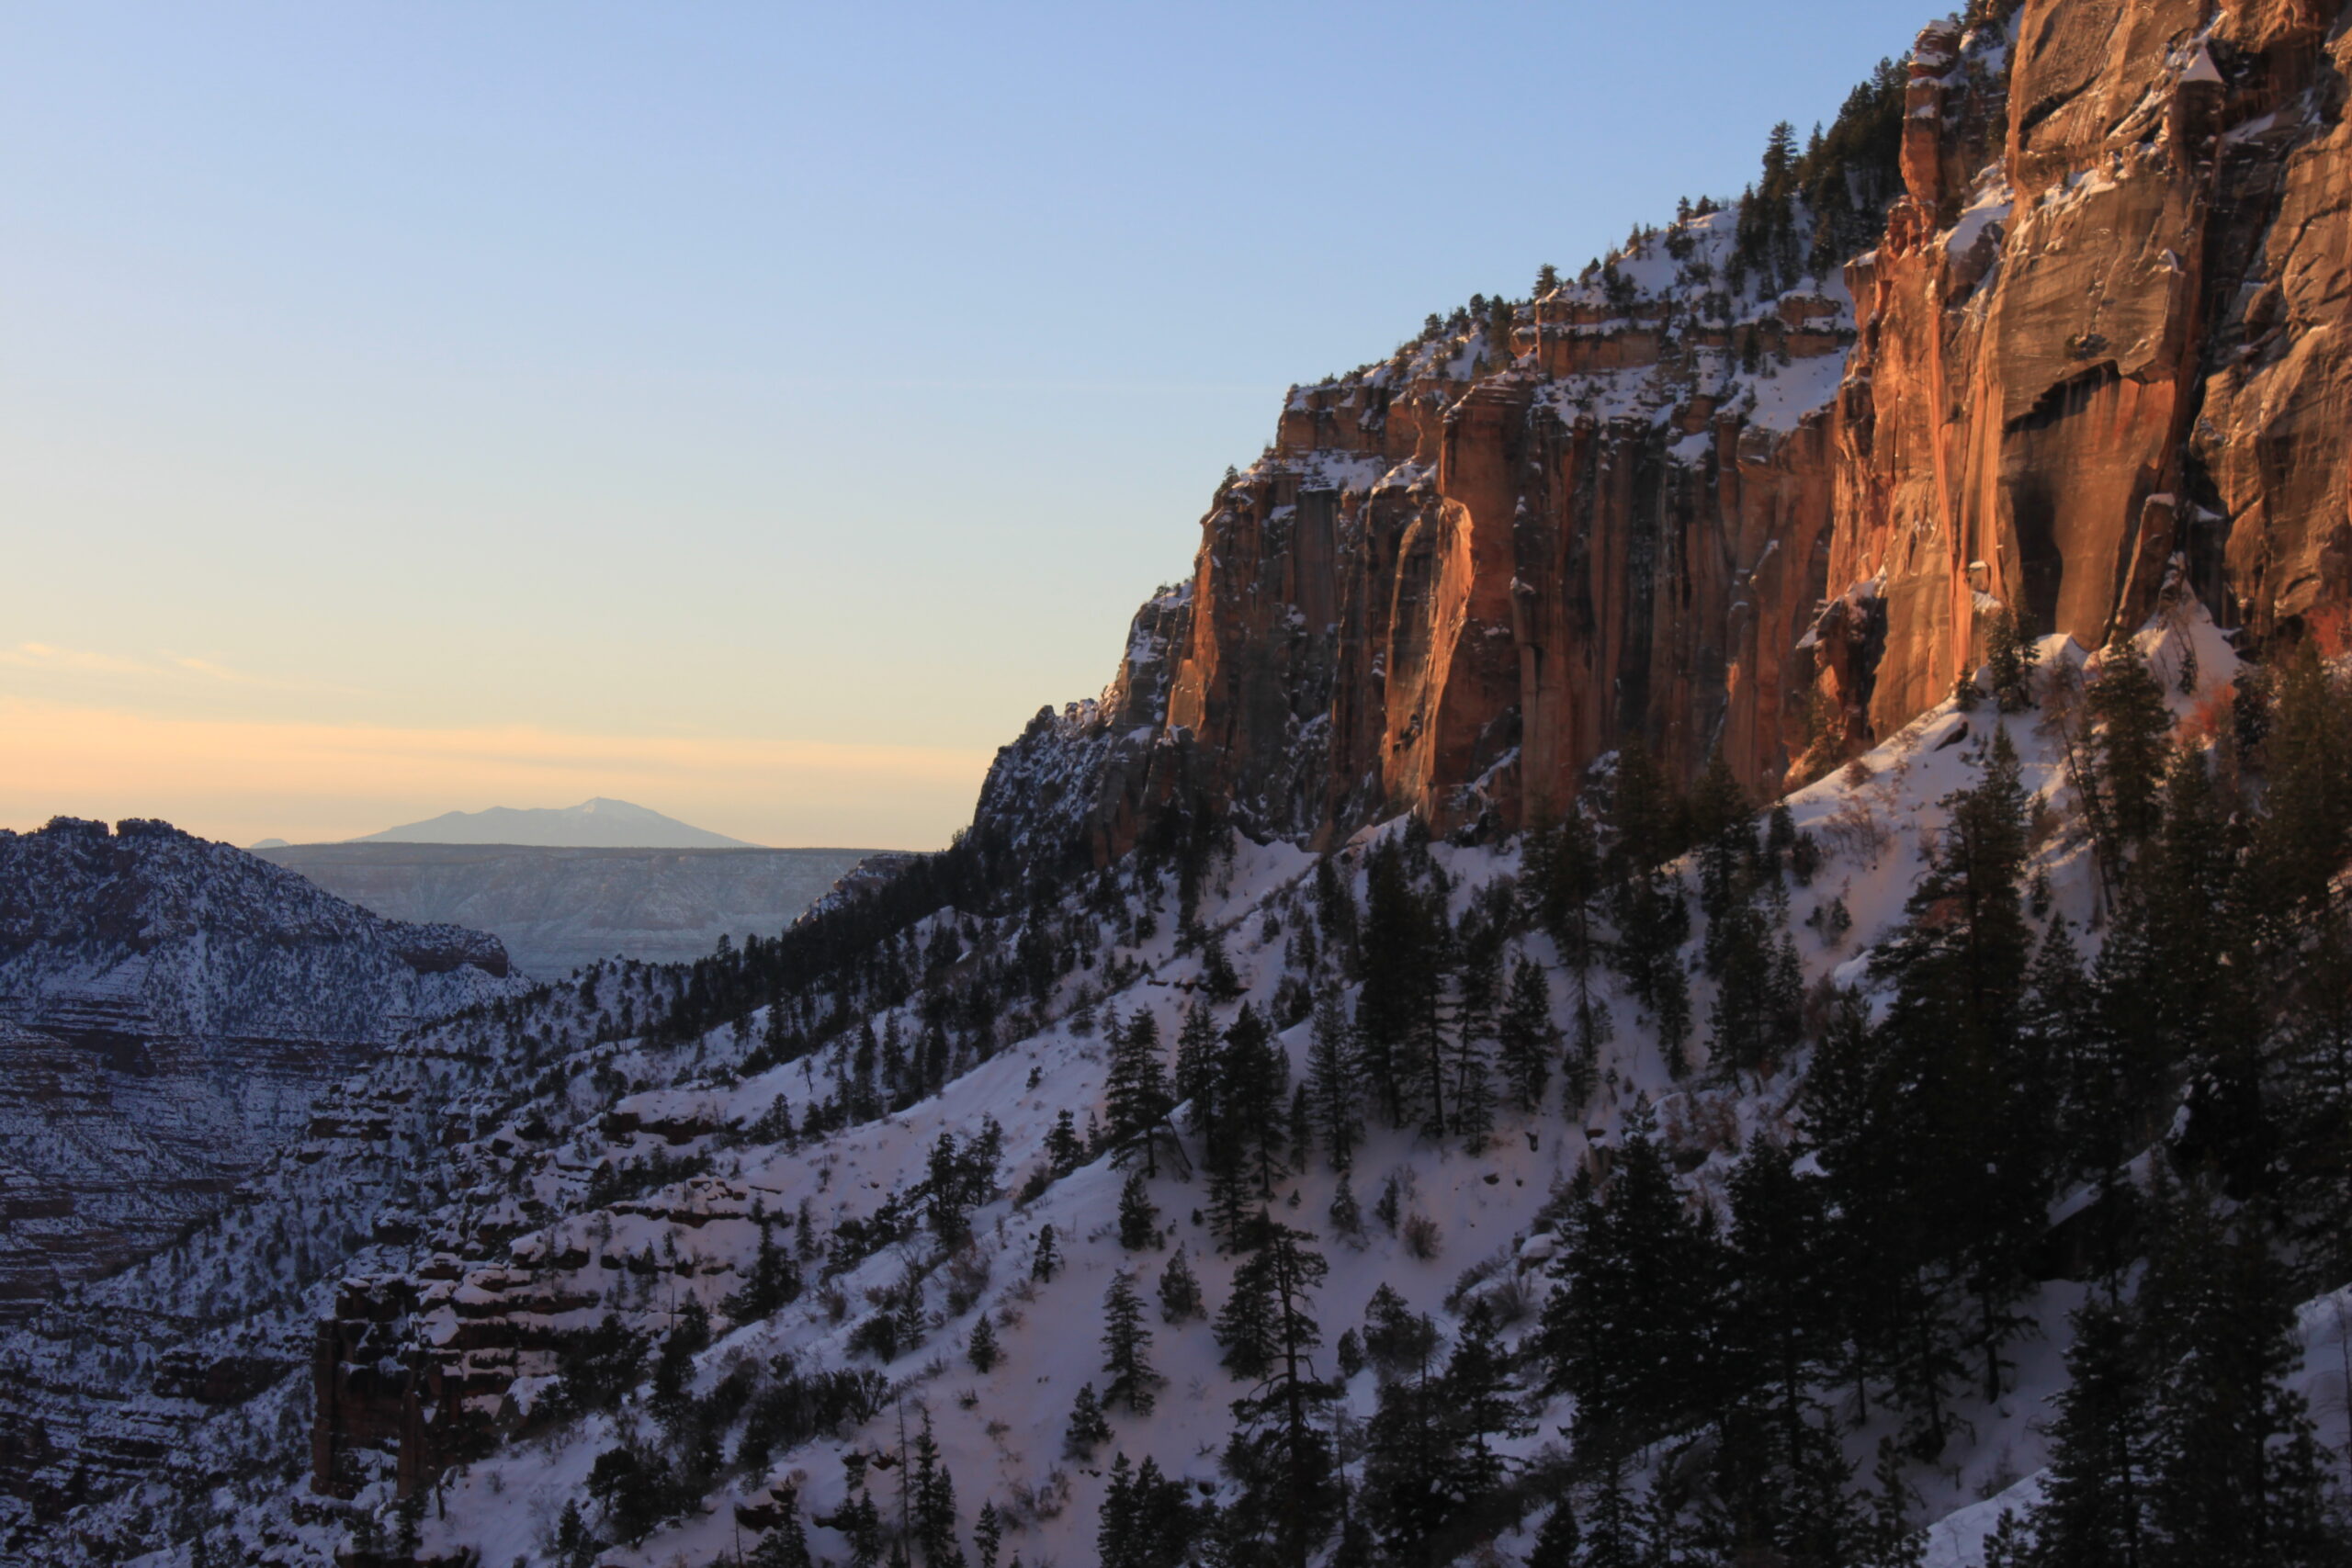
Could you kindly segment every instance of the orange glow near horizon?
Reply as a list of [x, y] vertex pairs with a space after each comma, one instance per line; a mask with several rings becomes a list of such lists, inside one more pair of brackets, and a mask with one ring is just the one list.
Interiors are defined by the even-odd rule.
[[[242, 844], [270, 836], [299, 842], [338, 840], [456, 809], [569, 806], [595, 795], [623, 798], [715, 831], [768, 845], [936, 849], [967, 821], [991, 754], [978, 750], [684, 736], [575, 734], [529, 727], [437, 728], [231, 718], [182, 718], [23, 698], [0, 697], [0, 825], [27, 830], [55, 816], [163, 818], [193, 833]], [[908, 822], [936, 826], [925, 841], [909, 841]]]

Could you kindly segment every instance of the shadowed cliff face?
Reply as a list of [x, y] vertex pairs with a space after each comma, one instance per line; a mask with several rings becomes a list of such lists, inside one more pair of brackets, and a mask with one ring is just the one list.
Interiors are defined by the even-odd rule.
[[1363, 370], [1291, 393], [1268, 454], [1218, 491], [1185, 598], [1147, 606], [1112, 692], [1031, 729], [983, 803], [982, 822], [1036, 824], [1016, 778], [1055, 774], [1055, 819], [1099, 860], [1125, 852], [1171, 812], [1322, 844], [1406, 808], [1442, 829], [1515, 826], [1561, 810], [1594, 761], [1637, 737], [1687, 777], [1716, 749], [1761, 793], [1818, 773], [1926, 708], [1978, 661], [1993, 612], [2095, 647], [2171, 593], [2194, 593], [2253, 650], [2312, 630], [2334, 637], [2351, 591], [2352, 150], [2343, 120], [2347, 41], [2334, 0], [2029, 0], [2003, 23], [1923, 32], [1903, 85], [1900, 180], [1881, 245], [1823, 276], [1737, 278], [1734, 213], [1707, 214], [1641, 238], [1608, 267], [1495, 320], [1459, 321]]

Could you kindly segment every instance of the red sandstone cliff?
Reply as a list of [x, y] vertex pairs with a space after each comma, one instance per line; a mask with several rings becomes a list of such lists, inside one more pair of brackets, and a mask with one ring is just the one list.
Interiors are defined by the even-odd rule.
[[2333, 627], [2352, 594], [2352, 132], [2344, 122], [2346, 8], [2324, 0], [2028, 0], [2002, 19], [1926, 29], [1909, 62], [1900, 131], [1901, 186], [1876, 249], [1789, 288], [1732, 279], [1733, 214], [1681, 223], [1521, 310], [1507, 346], [1490, 320], [1425, 335], [1381, 364], [1291, 393], [1268, 454], [1217, 493], [1186, 595], [1148, 606], [1106, 701], [1040, 718], [983, 797], [982, 822], [1034, 815], [1030, 785], [1053, 774], [1052, 807], [1098, 858], [1123, 852], [1170, 808], [1218, 814], [1250, 831], [1326, 840], [1404, 808], [1442, 827], [1510, 826], [1559, 810], [1595, 759], [1637, 736], [1687, 775], [1716, 747], [1759, 790], [1820, 769], [1938, 701], [1976, 660], [1993, 611], [2094, 647], [2173, 591], [2196, 593], [2250, 649]]

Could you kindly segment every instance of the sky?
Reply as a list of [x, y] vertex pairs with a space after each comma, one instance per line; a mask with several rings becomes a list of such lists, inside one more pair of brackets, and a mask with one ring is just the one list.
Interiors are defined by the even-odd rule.
[[30, 829], [53, 815], [159, 817], [230, 841], [336, 840], [451, 810], [621, 797], [753, 842], [929, 849], [966, 821], [990, 757], [1041, 706], [1095, 694], [1113, 672], [1127, 617], [1158, 583], [1185, 577], [1216, 477], [1268, 441], [1284, 388], [1374, 360], [1474, 292], [1524, 295], [1540, 263], [1575, 269], [1688, 195], [1736, 193], [1777, 118], [1810, 126], [1927, 17], [1872, 0], [1382, 4], [699, 4], [22, 2], [0, 6], [0, 826]]

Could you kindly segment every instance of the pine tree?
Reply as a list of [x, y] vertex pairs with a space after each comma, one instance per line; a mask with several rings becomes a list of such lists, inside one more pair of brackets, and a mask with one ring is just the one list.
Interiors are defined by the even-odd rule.
[[1385, 1110], [1390, 1125], [1402, 1128], [1418, 1109], [1425, 1124], [1444, 1127], [1445, 1111], [1439, 1010], [1449, 933], [1442, 912], [1416, 886], [1404, 844], [1385, 838], [1367, 856], [1367, 898], [1363, 925], [1363, 983], [1355, 1011], [1361, 1059], [1369, 1090]]
[[1354, 1148], [1362, 1139], [1361, 1083], [1354, 1029], [1337, 988], [1326, 988], [1317, 998], [1313, 1018], [1306, 1089], [1330, 1168], [1343, 1175], [1351, 1169]]
[[2119, 638], [2103, 655], [2100, 675], [2089, 692], [2088, 707], [2100, 725], [2097, 739], [2099, 782], [2103, 788], [2109, 818], [2124, 844], [2137, 845], [2155, 831], [2161, 818], [2160, 792], [2174, 723], [2160, 685], [2133, 639]]
[[2157, 1329], [2154, 1349], [2162, 1369], [2154, 1406], [2150, 1568], [2254, 1568], [2257, 1564], [2301, 1568], [2341, 1561], [2345, 1544], [2329, 1527], [2316, 1441], [2305, 1403], [2287, 1384], [2301, 1355], [2286, 1275], [2249, 1215], [2234, 1233], [2200, 1199], [2166, 1205], [2158, 1249], [2143, 1289], [2143, 1320]]
[[967, 1338], [967, 1357], [975, 1370], [984, 1375], [991, 1371], [1001, 1359], [1001, 1352], [995, 1328], [989, 1315], [984, 1310], [976, 1320]]
[[963, 1558], [956, 1541], [956, 1506], [952, 1475], [943, 1461], [933, 1434], [931, 1414], [925, 1409], [916, 1442], [911, 1483], [911, 1520], [913, 1536], [929, 1568], [945, 1568], [950, 1562], [960, 1563]]
[[1261, 1198], [1272, 1196], [1274, 1182], [1286, 1173], [1287, 1129], [1283, 1112], [1288, 1096], [1289, 1059], [1274, 1043], [1270, 1026], [1254, 1008], [1245, 1003], [1226, 1032], [1218, 1061], [1218, 1099], [1223, 1109], [1221, 1120]]
[[1509, 1467], [1493, 1447], [1496, 1439], [1516, 1439], [1533, 1430], [1512, 1371], [1512, 1358], [1489, 1311], [1481, 1303], [1473, 1303], [1463, 1317], [1461, 1332], [1440, 1381], [1448, 1443], [1446, 1471], [1465, 1508], [1489, 1495], [1503, 1482]]
[[1723, 1448], [1713, 1481], [1734, 1554], [1780, 1552], [1795, 1561], [1838, 1562], [1851, 1529], [1843, 1454], [1814, 1393], [1838, 1369], [1839, 1319], [1826, 1307], [1837, 1299], [1823, 1181], [1798, 1175], [1790, 1151], [1759, 1139], [1752, 1145], [1731, 1177], [1732, 1224], [1724, 1247], [1720, 1378]]
[[1140, 1148], [1147, 1175], [1157, 1178], [1158, 1143], [1174, 1102], [1163, 1061], [1157, 1022], [1148, 1010], [1138, 1009], [1126, 1027], [1113, 1030], [1105, 1092], [1105, 1110], [1111, 1143], [1123, 1160]]
[[1189, 1123], [1207, 1146], [1214, 1146], [1217, 1139], [1217, 1102], [1218, 1059], [1222, 1044], [1213, 1014], [1205, 1006], [1195, 1006], [1188, 1010], [1180, 1032], [1175, 1054], [1174, 1091], [1179, 1100], [1190, 1105]]
[[1561, 1033], [1554, 1021], [1550, 987], [1542, 971], [1531, 961], [1521, 956], [1512, 969], [1508, 996], [1498, 1028], [1498, 1053], [1502, 1073], [1514, 1106], [1529, 1113], [1540, 1107], [1547, 1086], [1551, 1066], [1560, 1048]]
[[1566, 1251], [1555, 1271], [1562, 1285], [1546, 1304], [1541, 1339], [1553, 1387], [1576, 1395], [1575, 1431], [1579, 1449], [1623, 1455], [1701, 1412], [1704, 1403], [1717, 1267], [1714, 1240], [1685, 1210], [1652, 1136], [1645, 1109], [1632, 1121], [1606, 1199], [1585, 1215], [1582, 1244]]
[[1538, 1531], [1526, 1561], [1525, 1568], [1576, 1568], [1580, 1559], [1581, 1534], [1572, 1501], [1564, 1495], [1554, 1506]]
[[1441, 1389], [1423, 1368], [1410, 1377], [1389, 1381], [1380, 1385], [1377, 1408], [1366, 1429], [1363, 1502], [1387, 1562], [1419, 1566], [1430, 1562], [1433, 1540], [1451, 1522], [1464, 1504], [1449, 1472], [1444, 1406]]
[[749, 1560], [751, 1568], [814, 1568], [814, 1562], [800, 1516], [796, 1493], [787, 1485], [774, 1489], [782, 1517], [767, 1531]]
[[1003, 1530], [1001, 1515], [991, 1499], [983, 1504], [973, 1532], [975, 1552], [978, 1559], [977, 1568], [998, 1568]]
[[1036, 1236], [1031, 1269], [1031, 1278], [1042, 1282], [1050, 1282], [1062, 1265], [1054, 1226], [1048, 1224], [1042, 1226]]
[[1908, 1513], [1917, 1497], [1904, 1479], [1900, 1459], [1891, 1439], [1881, 1438], [1874, 1475], [1876, 1484], [1862, 1535], [1863, 1550], [1860, 1556], [1860, 1568], [1920, 1568], [1925, 1560], [1924, 1534], [1912, 1529]]
[[1070, 1176], [1085, 1163], [1086, 1153], [1083, 1142], [1078, 1134], [1072, 1111], [1065, 1107], [1059, 1113], [1044, 1144], [1053, 1176], [1057, 1179]]
[[1229, 1002], [1239, 998], [1244, 990], [1226, 952], [1223, 931], [1212, 930], [1203, 939], [1202, 984], [1204, 993], [1213, 1003]]
[[1622, 749], [1611, 785], [1608, 818], [1612, 838], [1606, 862], [1611, 913], [1618, 936], [1611, 957], [1636, 999], [1656, 1020], [1663, 1055], [1672, 1076], [1681, 1075], [1690, 1022], [1687, 978], [1679, 952], [1689, 932], [1689, 913], [1678, 881], [1665, 868], [1689, 843], [1684, 807], [1646, 749], [1636, 740]]
[[2094, 1295], [2072, 1314], [2074, 1338], [2066, 1356], [2069, 1387], [2056, 1399], [2050, 1468], [2042, 1495], [2028, 1518], [2037, 1561], [2057, 1568], [2137, 1568], [2147, 1562], [2151, 1495], [2151, 1391], [2129, 1312], [2115, 1300]]
[[[1941, 1256], [1918, 1258], [1914, 1282], [1931, 1298], [1951, 1287], [1965, 1295], [1986, 1399], [1997, 1398], [2005, 1365], [2002, 1349], [2026, 1325], [2010, 1308], [2028, 1286], [2049, 1194], [2050, 1099], [2024, 1036], [2026, 984], [2032, 947], [2018, 886], [2028, 845], [2018, 761], [2005, 728], [1996, 728], [1977, 785], [1946, 798], [1950, 824], [1907, 907], [1907, 923], [1877, 951], [1872, 971], [1894, 991], [1880, 1035], [1889, 1148], [1861, 1157], [1888, 1192], [1870, 1204], [1899, 1199], [1909, 1211], [1888, 1223], [1909, 1233], [1881, 1238], [1900, 1249], [1932, 1245]], [[1926, 1423], [1927, 1452], [1939, 1446], [1948, 1424], [1939, 1369], [1951, 1347], [1943, 1327], [1914, 1322], [1902, 1334], [1906, 1396]]]
[[1109, 1439], [1112, 1434], [1093, 1385], [1091, 1382], [1082, 1385], [1075, 1400], [1065, 1435], [1065, 1454], [1072, 1460], [1091, 1461], [1097, 1447]]
[[1988, 679], [2001, 713], [2018, 713], [2032, 705], [2031, 683], [2038, 663], [2039, 649], [2007, 607], [1995, 612], [1988, 626]]
[[1186, 1497], [1183, 1483], [1168, 1480], [1154, 1459], [1148, 1456], [1140, 1467], [1131, 1467], [1124, 1452], [1119, 1452], [1111, 1466], [1098, 1527], [1096, 1562], [1099, 1568], [1178, 1568], [1187, 1560], [1198, 1520]]
[[775, 1242], [773, 1225], [763, 1219], [760, 1227], [760, 1242], [750, 1276], [744, 1281], [742, 1288], [723, 1300], [722, 1307], [731, 1323], [738, 1325], [763, 1320], [797, 1298], [801, 1288], [799, 1271], [789, 1255]]
[[1221, 1365], [1237, 1379], [1251, 1380], [1263, 1376], [1273, 1354], [1275, 1328], [1261, 1252], [1245, 1260], [1235, 1272], [1230, 1292], [1213, 1326], [1213, 1335], [1221, 1351]]
[[1115, 1453], [1107, 1475], [1104, 1495], [1098, 1515], [1095, 1562], [1099, 1568], [1138, 1568], [1142, 1553], [1134, 1493], [1133, 1468], [1123, 1450]]
[[1107, 1407], [1124, 1404], [1135, 1415], [1149, 1415], [1155, 1404], [1155, 1391], [1163, 1382], [1148, 1361], [1152, 1335], [1145, 1325], [1142, 1303], [1130, 1271], [1116, 1270], [1103, 1301], [1105, 1324], [1102, 1340], [1106, 1357], [1105, 1368], [1108, 1378], [1102, 1403]]
[[1163, 1270], [1158, 1288], [1163, 1322], [1172, 1325], [1205, 1315], [1202, 1290], [1189, 1261], [1186, 1248], [1180, 1245]]
[[[1593, 990], [1592, 969], [1600, 950], [1594, 919], [1605, 885], [1601, 857], [1590, 824], [1580, 808], [1574, 809], [1550, 829], [1529, 835], [1522, 884], [1531, 917], [1551, 936], [1566, 968], [1570, 989], [1569, 1044], [1573, 1074], [1590, 1071], [1608, 1032], [1608, 1014]], [[1582, 1098], [1571, 1084], [1571, 1094], [1580, 1106]]]
[[852, 1568], [874, 1568], [882, 1562], [882, 1531], [879, 1512], [865, 1484], [865, 1457], [863, 1453], [845, 1456], [844, 1462], [848, 1496], [832, 1517], [832, 1526], [850, 1542]]
[[1318, 1422], [1335, 1390], [1316, 1375], [1310, 1355], [1322, 1339], [1311, 1300], [1329, 1270], [1325, 1258], [1306, 1247], [1304, 1234], [1262, 1218], [1263, 1245], [1236, 1275], [1236, 1297], [1248, 1292], [1261, 1299], [1267, 1325], [1262, 1373], [1255, 1389], [1233, 1406], [1238, 1427], [1225, 1455], [1227, 1467], [1242, 1487], [1231, 1511], [1239, 1531], [1261, 1543], [1275, 1563], [1306, 1568], [1314, 1551], [1328, 1536], [1340, 1502], [1331, 1442]]
[[1118, 1207], [1118, 1238], [1123, 1248], [1131, 1251], [1142, 1251], [1156, 1247], [1160, 1240], [1156, 1223], [1159, 1211], [1151, 1200], [1144, 1170], [1130, 1172], [1122, 1188]]

